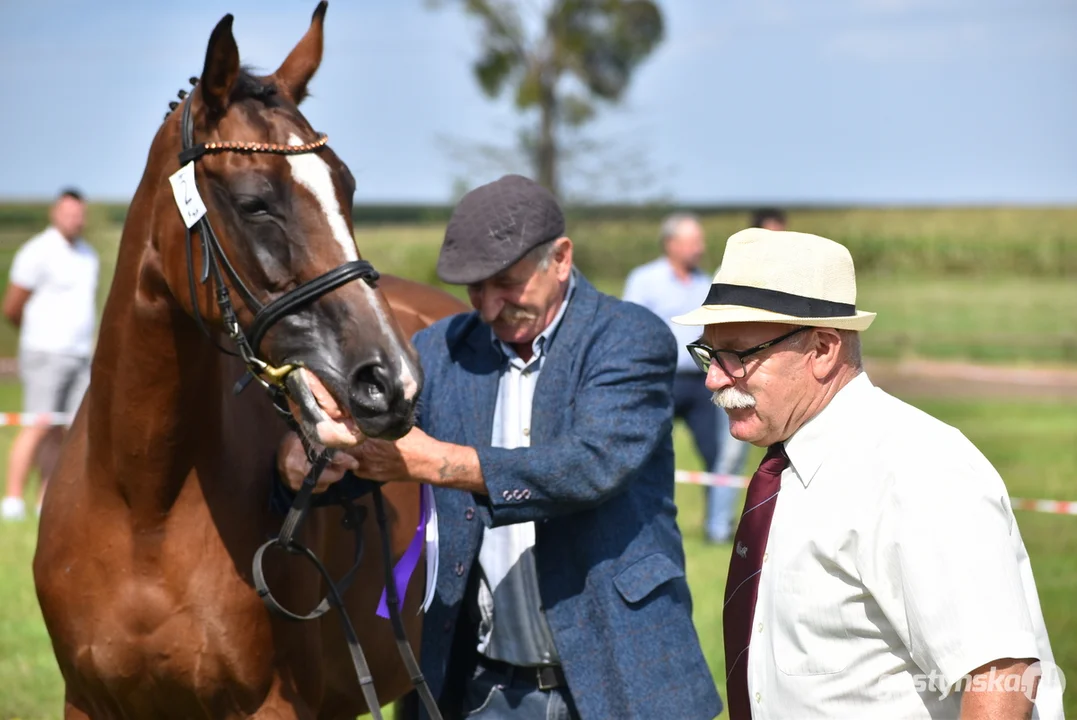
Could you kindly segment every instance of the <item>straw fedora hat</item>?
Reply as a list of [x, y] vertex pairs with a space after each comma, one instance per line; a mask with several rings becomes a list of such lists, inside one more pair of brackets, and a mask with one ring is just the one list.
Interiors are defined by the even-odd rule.
[[700, 325], [741, 322], [770, 322], [862, 331], [869, 327], [876, 315], [856, 308], [856, 287], [854, 266], [850, 253], [843, 245], [819, 236], [795, 232], [750, 228], [732, 235], [727, 242], [721, 266], [714, 277], [710, 292], [701, 307], [672, 319], [677, 325]]

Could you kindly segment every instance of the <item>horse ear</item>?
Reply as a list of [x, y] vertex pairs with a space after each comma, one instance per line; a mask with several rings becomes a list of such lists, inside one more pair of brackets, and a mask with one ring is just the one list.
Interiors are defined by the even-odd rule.
[[219, 22], [211, 35], [208, 45], [204, 67], [199, 85], [203, 102], [210, 113], [217, 116], [221, 116], [227, 108], [231, 93], [239, 74], [239, 51], [232, 32], [233, 15], [227, 14]]
[[315, 9], [309, 29], [274, 74], [279, 87], [288, 93], [297, 106], [307, 95], [307, 85], [319, 67], [323, 51], [323, 27], [327, 4], [326, 0], [322, 0]]

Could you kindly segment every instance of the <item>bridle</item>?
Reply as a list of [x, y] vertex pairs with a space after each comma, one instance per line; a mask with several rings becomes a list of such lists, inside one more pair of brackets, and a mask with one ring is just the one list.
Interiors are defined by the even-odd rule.
[[[275, 367], [259, 357], [260, 345], [268, 330], [286, 316], [301, 309], [326, 294], [355, 279], [362, 279], [374, 289], [379, 275], [370, 262], [362, 259], [350, 261], [296, 287], [265, 305], [258, 300], [242, 280], [229, 260], [212, 228], [207, 213], [199, 219], [196, 226], [201, 244], [203, 263], [201, 278], [202, 285], [212, 276], [217, 302], [227, 334], [234, 343], [252, 378], [257, 379], [264, 385], [284, 386], [284, 378], [299, 366], [292, 364]], [[263, 143], [229, 141], [194, 144], [191, 116], [192, 92], [184, 102], [181, 125], [182, 145], [179, 160], [181, 167], [208, 154], [223, 152], [262, 153], [293, 155], [312, 153], [327, 145], [328, 137], [320, 132], [317, 141], [297, 146]], [[221, 268], [254, 317], [249, 337], [240, 327]], [[192, 227], [187, 229], [187, 244], [188, 275], [193, 309], [197, 323], [205, 331], [196, 295], [197, 290], [194, 271]]]
[[[241, 279], [223, 249], [211, 225], [208, 211], [187, 229], [186, 248], [189, 286], [195, 321], [204, 334], [213, 342], [199, 309], [193, 254], [193, 229], [200, 240], [203, 261], [201, 285], [211, 279], [225, 330], [238, 352], [217, 346], [223, 352], [241, 357], [248, 371], [236, 384], [233, 392], [239, 394], [254, 378], [267, 390], [277, 412], [300, 438], [312, 467], [292, 502], [278, 536], [259, 547], [253, 559], [253, 579], [259, 595], [270, 610], [287, 619], [298, 621], [317, 619], [334, 606], [338, 611], [363, 695], [374, 720], [382, 720], [372, 675], [343, 601], [343, 595], [351, 583], [362, 559], [362, 508], [341, 497], [345, 527], [352, 530], [356, 539], [352, 565], [339, 582], [334, 580], [314, 552], [294, 539], [311, 504], [312, 492], [333, 451], [326, 449], [316, 450], [292, 414], [287, 402], [286, 377], [301, 366], [297, 363], [276, 367], [259, 357], [260, 345], [268, 330], [285, 317], [351, 281], [361, 279], [373, 289], [380, 275], [368, 260], [351, 260], [294, 288], [266, 304], [259, 301]], [[270, 592], [262, 566], [263, 555], [272, 546], [310, 559], [326, 582], [329, 593], [312, 612], [299, 616], [280, 605]], [[412, 651], [400, 614], [400, 600], [393, 569], [384, 501], [379, 483], [365, 481], [372, 496], [381, 539], [388, 611], [400, 655], [416, 689], [431, 718], [441, 720], [440, 713]], [[184, 100], [181, 122], [182, 149], [178, 156], [181, 168], [207, 154], [222, 152], [265, 153], [291, 155], [314, 153], [327, 145], [328, 137], [320, 132], [317, 140], [302, 145], [225, 141], [195, 144], [191, 112], [193, 91]], [[254, 318], [248, 335], [240, 326], [224, 276], [226, 275]]]

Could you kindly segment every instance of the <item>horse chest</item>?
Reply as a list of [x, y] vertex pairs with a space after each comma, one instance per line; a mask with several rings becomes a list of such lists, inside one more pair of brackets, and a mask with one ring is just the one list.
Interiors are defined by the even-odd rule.
[[118, 563], [109, 570], [107, 592], [97, 594], [84, 606], [83, 621], [76, 623], [75, 668], [81, 676], [109, 689], [111, 695], [136, 701], [142, 695], [155, 704], [154, 697], [165, 695], [179, 702], [183, 697], [193, 702], [222, 697], [250, 700], [264, 694], [273, 677], [271, 634], [260, 601], [243, 583], [208, 568], [220, 568], [218, 562], [186, 563], [162, 561], [156, 565]]

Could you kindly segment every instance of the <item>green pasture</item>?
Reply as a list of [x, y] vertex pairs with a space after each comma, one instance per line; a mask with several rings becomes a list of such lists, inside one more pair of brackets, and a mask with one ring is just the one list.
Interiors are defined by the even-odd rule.
[[[1005, 363], [1075, 365], [1077, 353], [1077, 208], [1036, 208], [792, 210], [791, 228], [828, 236], [847, 244], [858, 266], [859, 306], [880, 313], [875, 325], [862, 337], [868, 357], [923, 357]], [[992, 459], [1015, 496], [1077, 500], [1073, 474], [1077, 464], [1077, 403], [934, 399], [912, 401], [965, 432]], [[37, 607], [30, 572], [37, 523], [0, 524], [0, 720], [60, 717], [62, 689]], [[1030, 554], [1058, 665], [1077, 680], [1077, 616], [1069, 610], [1077, 590], [1077, 517], [1018, 512], [1018, 520]], [[618, 295], [628, 269], [657, 256], [657, 228], [663, 211], [654, 207], [630, 210], [569, 211], [569, 233], [575, 241], [577, 266], [602, 289]], [[729, 547], [704, 545], [701, 530], [703, 489], [689, 486], [677, 488], [696, 622], [710, 666], [718, 678], [722, 677], [721, 609]], [[386, 207], [373, 214], [356, 208], [356, 237], [361, 253], [383, 271], [438, 285], [434, 269], [444, 222], [400, 223], [400, 211]], [[114, 267], [123, 207], [92, 205], [86, 237], [101, 253], [102, 267], [98, 308], [102, 307]], [[4, 280], [17, 247], [43, 225], [43, 207], [0, 205], [0, 275]], [[707, 268], [719, 263], [726, 238], [744, 225], [745, 213], [711, 210], [702, 217], [708, 234]], [[697, 470], [700, 464], [683, 428], [677, 427], [678, 467]], [[18, 409], [19, 387], [0, 379], [0, 410]], [[16, 334], [0, 322], [0, 358], [15, 355]], [[5, 459], [14, 431], [0, 427], [0, 458]], [[1067, 712], [1077, 715], [1077, 692], [1067, 694]], [[443, 217], [445, 210], [434, 208], [415, 215], [426, 219]]]
[[[1060, 276], [1077, 274], [1077, 206], [1051, 207], [932, 207], [788, 208], [791, 229], [820, 234], [838, 240], [851, 249], [861, 272], [988, 275], [1010, 273], [1034, 276]], [[566, 207], [569, 235], [586, 242], [579, 247], [579, 264], [590, 274], [622, 275], [654, 253], [660, 219], [673, 208], [654, 205], [635, 206]], [[356, 226], [362, 229], [390, 226], [411, 226], [427, 229], [436, 239], [452, 211], [448, 206], [380, 206], [356, 205], [352, 213]], [[700, 214], [715, 252], [712, 261], [717, 262], [724, 239], [745, 226], [749, 212], [743, 208], [701, 206], [684, 208]], [[48, 212], [45, 204], [0, 203], [0, 228], [25, 233], [43, 225]], [[118, 204], [92, 204], [92, 224], [98, 227], [121, 226], [128, 208]]]
[[[934, 400], [910, 400], [961, 430], [987, 454], [1006, 480], [1012, 496], [1077, 500], [1077, 486], [1073, 482], [1073, 471], [1077, 464], [1077, 404]], [[61, 718], [62, 686], [36, 602], [30, 568], [37, 528], [35, 520], [19, 524], [0, 523], [0, 649], [0, 720]], [[1031, 560], [1057, 664], [1073, 679], [1077, 679], [1077, 617], [1071, 609], [1077, 591], [1077, 518], [1018, 511], [1018, 520]], [[688, 575], [693, 594], [695, 621], [708, 662], [723, 692], [722, 600], [730, 547], [705, 545], [702, 539], [703, 488], [679, 485], [677, 497], [688, 562]], [[685, 429], [678, 426], [675, 437], [679, 468], [700, 469], [700, 463]], [[0, 382], [0, 409], [17, 407], [19, 390], [16, 384]], [[14, 430], [0, 427], [0, 458], [5, 458]], [[1067, 714], [1077, 714], [1077, 694], [1071, 689], [1066, 696]], [[753, 467], [760, 459], [757, 449], [748, 460]]]
[[[863, 340], [868, 357], [923, 357], [1005, 363], [1077, 364], [1077, 207], [1063, 208], [888, 209], [803, 210], [790, 213], [791, 228], [822, 234], [847, 244], [858, 267], [858, 304], [880, 315]], [[658, 211], [625, 210], [625, 219], [613, 219], [613, 213], [569, 212], [569, 232], [575, 240], [577, 266], [603, 290], [618, 295], [628, 270], [657, 256]], [[382, 271], [438, 285], [435, 266], [444, 226], [438, 223], [410, 224], [365, 222], [362, 208], [356, 208], [356, 237], [361, 252]], [[102, 255], [99, 308], [107, 294], [119, 239], [123, 207], [92, 205], [86, 236]], [[6, 279], [14, 251], [41, 224], [43, 207], [0, 205], [0, 278]], [[746, 222], [743, 212], [712, 212], [703, 216], [708, 238], [707, 268], [718, 265], [726, 238]], [[14, 356], [16, 336], [12, 328], [0, 322], [0, 356]], [[448, 290], [463, 298], [460, 287]]]

